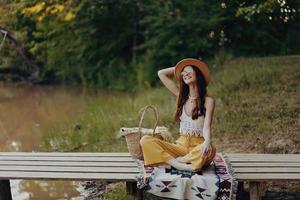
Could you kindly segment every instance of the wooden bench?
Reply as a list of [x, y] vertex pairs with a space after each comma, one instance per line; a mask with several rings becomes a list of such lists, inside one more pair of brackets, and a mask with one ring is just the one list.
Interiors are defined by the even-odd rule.
[[[18, 152], [12, 153], [3, 151], [0, 155], [0, 199], [11, 200], [11, 194], [9, 180], [14, 179], [54, 180], [99, 180], [113, 182], [122, 181], [126, 182], [127, 192], [132, 195], [134, 199], [143, 199], [143, 191], [136, 188], [136, 176], [139, 173], [137, 165], [128, 153], [32, 153]], [[249, 183], [249, 192], [251, 200], [260, 199], [264, 194], [266, 190], [265, 185], [266, 181], [277, 180], [277, 181], [288, 180], [300, 180], [300, 155], [286, 154], [227, 154], [235, 171], [237, 178], [240, 183]], [[241, 190], [248, 189], [242, 185], [240, 187]]]
[[11, 194], [9, 180], [14, 179], [52, 180], [75, 180], [79, 181], [92, 180], [99, 180], [113, 182], [123, 181], [126, 182], [127, 191], [137, 199], [142, 199], [142, 191], [138, 190], [136, 186], [136, 181], [135, 177], [139, 173], [137, 165], [128, 153], [33, 153], [17, 152], [13, 153], [7, 152], [2, 152], [0, 155], [0, 199], [9, 200], [11, 199]]
[[[239, 189], [243, 191], [245, 189], [249, 191], [250, 199], [253, 200], [261, 199], [261, 197], [265, 195], [266, 189], [266, 182], [269, 181], [291, 181], [289, 180], [300, 181], [300, 154], [236, 154], [226, 154], [229, 158], [238, 180], [240, 184], [241, 182]], [[247, 188], [244, 187], [244, 183], [248, 184]]]

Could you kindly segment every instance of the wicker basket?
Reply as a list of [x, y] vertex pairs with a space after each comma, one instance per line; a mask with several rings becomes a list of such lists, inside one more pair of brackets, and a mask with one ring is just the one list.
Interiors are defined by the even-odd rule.
[[150, 105], [143, 107], [140, 111], [140, 113], [141, 115], [138, 128], [136, 132], [132, 132], [124, 134], [127, 144], [128, 150], [131, 155], [133, 158], [143, 160], [143, 153], [140, 144], [140, 140], [142, 136], [142, 124], [144, 117], [145, 113], [148, 109], [152, 109], [154, 111], [155, 115], [156, 121], [154, 126], [152, 135], [154, 136], [156, 135], [155, 132], [158, 122], [158, 113], [156, 107], [152, 105]]

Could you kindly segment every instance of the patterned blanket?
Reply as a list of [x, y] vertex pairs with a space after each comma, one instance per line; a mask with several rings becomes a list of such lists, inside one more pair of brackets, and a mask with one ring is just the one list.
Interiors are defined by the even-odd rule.
[[213, 161], [210, 166], [198, 172], [189, 172], [166, 167], [152, 167], [144, 165], [143, 161], [137, 160], [138, 165], [141, 172], [139, 177], [137, 177], [138, 188], [143, 189], [150, 193], [159, 197], [171, 199], [197, 199], [210, 200], [214, 199], [223, 200], [235, 200], [236, 196], [237, 184], [238, 184], [228, 158], [220, 153], [217, 153]]

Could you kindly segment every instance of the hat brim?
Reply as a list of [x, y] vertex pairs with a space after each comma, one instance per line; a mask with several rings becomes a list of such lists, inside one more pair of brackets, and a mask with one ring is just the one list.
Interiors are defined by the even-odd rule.
[[207, 86], [211, 79], [211, 77], [209, 69], [205, 63], [197, 59], [191, 58], [187, 58], [178, 62], [175, 67], [175, 71], [174, 71], [176, 79], [179, 81], [180, 79], [181, 73], [184, 67], [189, 66], [194, 66], [198, 68], [199, 68], [203, 75], [205, 79]]

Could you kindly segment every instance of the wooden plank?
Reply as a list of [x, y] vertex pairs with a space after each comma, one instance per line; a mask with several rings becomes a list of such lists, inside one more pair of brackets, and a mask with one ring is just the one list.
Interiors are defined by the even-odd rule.
[[[53, 172], [111, 172], [120, 173], [122, 172], [127, 173], [134, 172], [138, 173], [139, 171], [137, 167], [109, 167], [103, 166], [99, 167], [81, 166], [25, 166], [27, 165], [21, 166], [17, 166], [13, 165], [1, 166], [0, 164], [0, 171], [20, 171], [21, 174], [23, 170], [24, 171], [41, 171], [48, 172], [46, 171]], [[296, 174], [300, 174], [300, 168], [237, 168], [233, 170], [236, 172], [234, 173], [262, 173], [266, 174], [273, 173]]]
[[236, 173], [237, 179], [240, 181], [248, 181], [246, 180], [253, 181], [258, 181], [275, 180], [300, 180], [300, 174], [291, 174], [273, 173], [267, 173], [269, 174], [261, 173]]
[[57, 157], [82, 157], [80, 156], [87, 157], [131, 157], [129, 153], [127, 152], [0, 152], [0, 157], [3, 156], [31, 156], [38, 157], [36, 156]]
[[7, 161], [11, 160], [20, 161], [68, 161], [83, 162], [87, 161], [92, 162], [100, 162], [104, 161], [117, 162], [134, 162], [134, 160], [132, 158], [128, 157], [34, 157], [16, 156], [11, 156], [13, 157], [7, 156], [1, 156], [0, 159], [0, 161]]
[[245, 173], [250, 172], [257, 173], [255, 172], [264, 173], [292, 173], [296, 173], [300, 174], [300, 168], [287, 168], [283, 167], [277, 168], [261, 168], [255, 167], [249, 168], [249, 167], [247, 168], [234, 168], [234, 171], [237, 173]]
[[274, 153], [270, 154], [265, 154], [249, 153], [225, 153], [226, 156], [233, 157], [267, 157], [265, 158], [270, 157], [268, 158], [273, 157], [283, 156], [286, 157], [293, 157], [298, 158], [300, 157], [299, 154], [272, 154]]
[[299, 158], [300, 156], [300, 154], [272, 154], [274, 153], [270, 154], [266, 154], [250, 153], [225, 153], [224, 155], [231, 157], [267, 157], [265, 158], [269, 157], [273, 157], [282, 156], [287, 157], [285, 156]]
[[[0, 157], [3, 156], [31, 156], [38, 157], [36, 156], [62, 157], [82, 157], [80, 156], [87, 157], [131, 157], [129, 153], [127, 152], [0, 152]], [[236, 159], [236, 158], [240, 159], [249, 158], [256, 158], [260, 159], [262, 158], [266, 159], [281, 158], [295, 159], [299, 161], [300, 161], [300, 155], [298, 154], [266, 154], [246, 153], [228, 153], [224, 155], [228, 155], [231, 159]]]
[[236, 163], [251, 162], [259, 162], [263, 163], [267, 162], [274, 163], [300, 163], [300, 161], [295, 159], [286, 159], [282, 158], [282, 160], [279, 160], [281, 158], [278, 158], [278, 160], [260, 158], [254, 159], [249, 158], [233, 159], [230, 158], [230, 160], [232, 163]]
[[253, 161], [268, 162], [300, 162], [300, 155], [298, 154], [226, 154], [231, 162]]
[[243, 158], [245, 159], [237, 159], [239, 160], [230, 159], [230, 162], [233, 163], [248, 163], [253, 162], [270, 163], [275, 163], [273, 164], [280, 163], [300, 163], [300, 161], [299, 160], [295, 160], [283, 159], [283, 157], [281, 161], [278, 161], [270, 159], [259, 158], [255, 159], [247, 158]]
[[277, 163], [271, 163], [267, 162], [269, 163], [259, 162], [231, 162], [231, 164], [234, 168], [237, 167], [300, 167], [300, 163], [284, 163], [286, 162], [279, 163], [275, 162]]
[[53, 161], [52, 162], [46, 161], [3, 161], [0, 160], [0, 166], [11, 165], [17, 166], [19, 165], [24, 166], [22, 165], [33, 166], [89, 166], [93, 167], [100, 166], [115, 167], [113, 166], [128, 167], [137, 167], [137, 164], [134, 162], [87, 162], [89, 161], [83, 162], [74, 162], [76, 161], [71, 162], [57, 161], [59, 162]]
[[23, 173], [18, 172], [4, 171], [0, 171], [0, 180], [15, 179], [22, 179], [43, 180], [95, 180], [116, 181], [136, 181], [136, 177], [137, 173], [86, 173], [88, 172], [76, 173], [67, 172], [63, 173], [53, 172], [48, 172], [46, 176], [45, 177], [45, 172], [21, 172]]
[[[42, 160], [47, 161], [45, 160], [54, 161], [78, 161], [82, 162], [86, 161], [95, 162], [107, 161], [120, 162], [126, 162], [130, 161], [134, 162], [134, 160], [130, 157], [67, 157], [63, 156], [59, 157], [38, 156], [27, 156], [29, 157], [23, 156], [0, 156], [0, 161], [9, 160], [24, 160], [22, 161], [31, 160]], [[278, 161], [270, 159], [262, 158], [251, 159], [249, 158], [245, 158], [237, 160], [232, 160], [232, 158], [230, 158], [230, 160], [233, 164], [237, 162], [255, 162], [270, 163], [275, 162], [273, 163], [278, 163]], [[279, 159], [283, 159], [279, 162], [284, 163], [290, 162], [293, 163], [299, 163], [300, 161], [296, 160], [289, 160], [282, 158]]]
[[47, 172], [86, 172], [90, 173], [94, 172], [105, 173], [103, 172], [114, 173], [139, 173], [139, 172], [138, 168], [129, 167], [123, 168], [125, 167], [83, 167], [63, 166], [15, 166], [0, 166], [0, 171], [17, 171], [20, 173], [30, 171], [34, 172], [34, 171], [38, 172], [40, 171], [45, 172], [45, 177], [47, 176]]
[[[115, 161], [107, 162], [103, 161], [99, 162], [91, 162], [87, 161], [83, 162], [78, 162], [74, 161], [70, 162], [58, 161], [29, 161], [4, 161], [0, 160], [0, 165], [38, 165], [36, 166], [42, 165], [40, 166], [46, 165], [53, 166], [51, 165], [62, 166], [122, 166], [126, 167], [131, 166], [137, 166], [137, 164], [136, 163], [131, 161], [127, 162], [113, 162]], [[292, 167], [300, 167], [300, 163], [260, 163], [256, 162], [254, 163], [248, 162], [250, 163], [231, 163], [234, 168], [251, 167], [287, 167], [285, 168]]]

